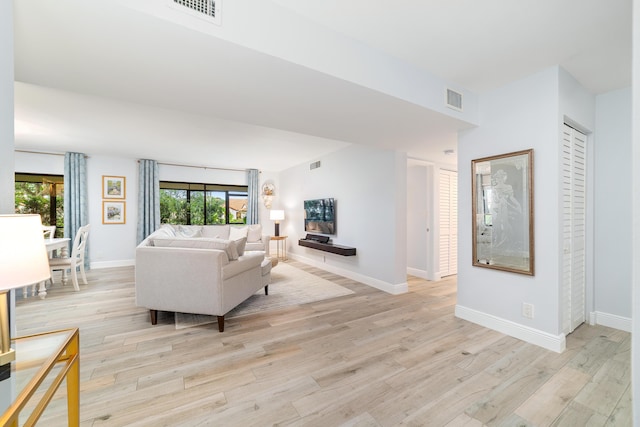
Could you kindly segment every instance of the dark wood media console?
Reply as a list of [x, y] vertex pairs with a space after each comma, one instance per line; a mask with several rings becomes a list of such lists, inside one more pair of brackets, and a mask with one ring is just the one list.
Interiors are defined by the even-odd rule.
[[299, 239], [299, 245], [327, 252], [333, 253], [344, 256], [356, 256], [356, 248], [338, 245], [336, 245], [329, 243], [322, 243], [315, 240], [307, 239]]

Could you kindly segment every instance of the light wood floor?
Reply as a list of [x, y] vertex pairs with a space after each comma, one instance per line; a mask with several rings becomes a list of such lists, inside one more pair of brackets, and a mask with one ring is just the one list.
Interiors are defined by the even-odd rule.
[[[215, 324], [176, 331], [172, 314], [160, 313], [157, 327], [149, 324], [148, 311], [134, 306], [133, 267], [89, 271], [89, 285], [75, 293], [70, 286], [54, 285], [46, 300], [18, 297], [16, 315], [19, 335], [69, 327], [81, 327], [81, 418], [83, 426], [477, 426], [631, 426], [630, 357], [630, 334], [605, 327], [580, 326], [568, 339], [566, 352], [557, 354], [453, 317], [456, 294], [455, 277], [434, 283], [410, 277], [408, 294], [394, 296], [291, 260], [291, 264], [355, 290], [353, 295], [226, 321], [225, 333], [219, 333]], [[53, 401], [39, 425], [66, 426], [66, 408], [63, 396]]]

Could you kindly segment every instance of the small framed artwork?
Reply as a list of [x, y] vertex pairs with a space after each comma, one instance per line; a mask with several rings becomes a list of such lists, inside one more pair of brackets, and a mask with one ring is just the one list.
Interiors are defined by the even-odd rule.
[[102, 185], [103, 193], [103, 199], [125, 199], [126, 193], [126, 178], [123, 176], [103, 176], [103, 181]]
[[125, 224], [126, 218], [126, 202], [122, 201], [103, 201], [103, 211], [102, 224]]

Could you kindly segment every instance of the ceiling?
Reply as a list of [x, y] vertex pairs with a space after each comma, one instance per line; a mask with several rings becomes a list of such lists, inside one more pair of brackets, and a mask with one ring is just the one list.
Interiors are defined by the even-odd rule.
[[[345, 78], [325, 70], [341, 65], [340, 45], [361, 46], [348, 51], [352, 64], [364, 63], [373, 53], [394, 63], [480, 94], [548, 67], [559, 64], [594, 94], [631, 86], [631, 0], [608, 2], [600, 0], [472, 0], [371, 2], [363, 0], [325, 0], [321, 2], [294, 0], [222, 0], [222, 25], [209, 32], [145, 12], [164, 0], [139, 0], [99, 2], [76, 0], [24, 0], [14, 3], [16, 149], [52, 152], [77, 151], [93, 154], [155, 159], [173, 163], [277, 171], [318, 158], [353, 143], [405, 151], [411, 157], [455, 166], [455, 156], [444, 156], [443, 150], [456, 148], [456, 132], [472, 125], [404, 98], [375, 88], [363, 81]], [[309, 58], [305, 64], [276, 50], [286, 46]], [[329, 40], [337, 41], [333, 50], [307, 51]], [[306, 39], [306, 28], [313, 28], [316, 40]], [[253, 15], [242, 23], [242, 11]], [[268, 12], [281, 21], [265, 19]]]

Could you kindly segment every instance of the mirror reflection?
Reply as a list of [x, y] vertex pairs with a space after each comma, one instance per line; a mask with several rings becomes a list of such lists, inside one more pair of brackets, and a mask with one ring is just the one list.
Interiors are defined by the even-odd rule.
[[474, 195], [473, 200], [474, 214], [473, 265], [533, 275], [533, 243], [532, 178], [532, 150], [525, 151], [486, 158], [472, 161]]

